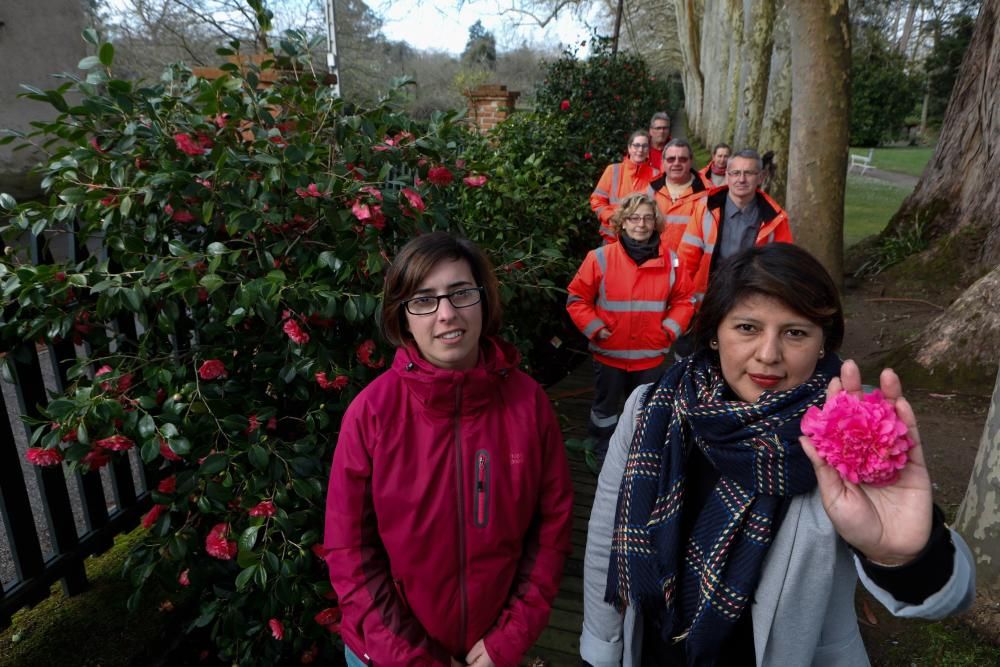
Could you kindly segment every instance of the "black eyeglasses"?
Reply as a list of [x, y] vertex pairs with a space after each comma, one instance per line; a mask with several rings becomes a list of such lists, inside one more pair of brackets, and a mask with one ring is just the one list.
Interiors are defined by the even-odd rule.
[[420, 296], [409, 299], [402, 302], [407, 312], [413, 315], [427, 315], [435, 313], [439, 307], [441, 299], [448, 299], [452, 306], [456, 308], [466, 308], [481, 302], [484, 287], [479, 287], [460, 289], [448, 294], [430, 296]]

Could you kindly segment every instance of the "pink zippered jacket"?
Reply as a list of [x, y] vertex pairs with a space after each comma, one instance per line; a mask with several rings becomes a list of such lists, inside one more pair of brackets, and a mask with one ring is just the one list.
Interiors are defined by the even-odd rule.
[[497, 339], [483, 338], [478, 366], [468, 371], [444, 370], [423, 361], [414, 345], [398, 349], [391, 368], [362, 391], [346, 410], [335, 452], [328, 490], [325, 529], [326, 563], [342, 609], [341, 635], [353, 652], [371, 665], [450, 665], [451, 656], [462, 661], [474, 644], [484, 637], [487, 652], [498, 667], [515, 667], [546, 626], [570, 547], [572, 488], [562, 437], [552, 408], [540, 385], [516, 368], [520, 357], [514, 347]]

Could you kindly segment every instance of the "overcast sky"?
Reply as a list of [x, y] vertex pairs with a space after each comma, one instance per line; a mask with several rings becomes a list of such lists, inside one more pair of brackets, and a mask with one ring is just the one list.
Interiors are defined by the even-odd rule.
[[518, 19], [516, 14], [500, 15], [503, 0], [466, 0], [459, 11], [457, 0], [375, 0], [369, 5], [384, 19], [383, 32], [388, 39], [404, 41], [419, 49], [443, 50], [455, 54], [463, 52], [468, 38], [468, 31], [478, 18], [487, 30], [493, 32], [500, 50], [516, 49], [525, 39], [529, 44], [552, 46], [563, 44], [579, 43], [589, 38], [590, 32], [585, 23], [596, 23], [596, 17], [588, 17], [582, 20], [565, 11], [544, 30], [536, 26], [517, 25], [518, 21], [525, 22], [531, 19]]

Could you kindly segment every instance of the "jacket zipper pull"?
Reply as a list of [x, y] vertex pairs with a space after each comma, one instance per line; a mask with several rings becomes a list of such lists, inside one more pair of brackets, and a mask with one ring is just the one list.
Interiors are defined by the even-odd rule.
[[477, 525], [482, 526], [485, 524], [486, 507], [485, 506], [485, 487], [486, 465], [486, 455], [481, 453], [478, 457], [477, 466], [476, 493], [476, 519]]

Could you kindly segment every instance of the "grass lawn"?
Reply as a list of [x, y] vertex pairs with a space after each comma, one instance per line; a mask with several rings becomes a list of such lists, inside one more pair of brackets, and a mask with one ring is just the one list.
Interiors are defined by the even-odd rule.
[[913, 189], [849, 173], [845, 196], [845, 211], [844, 234], [845, 248], [849, 247], [864, 238], [881, 232], [900, 205]]
[[[888, 147], [884, 148], [875, 148], [872, 163], [875, 168], [903, 173], [919, 177], [932, 156], [934, 147]], [[857, 154], [866, 155], [868, 149], [852, 147], [849, 152]]]

